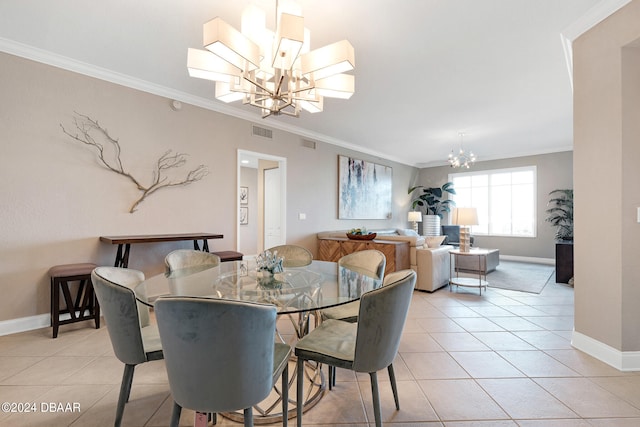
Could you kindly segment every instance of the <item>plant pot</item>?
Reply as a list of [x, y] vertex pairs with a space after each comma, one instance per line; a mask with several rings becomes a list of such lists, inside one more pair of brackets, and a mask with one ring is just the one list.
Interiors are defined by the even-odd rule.
[[440, 225], [441, 221], [440, 217], [437, 215], [423, 215], [423, 223], [422, 221], [423, 233], [421, 233], [425, 236], [437, 236], [441, 235], [441, 229]]

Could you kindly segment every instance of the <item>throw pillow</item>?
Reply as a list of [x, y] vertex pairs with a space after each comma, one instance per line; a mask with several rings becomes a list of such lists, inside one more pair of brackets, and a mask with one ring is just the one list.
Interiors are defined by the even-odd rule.
[[435, 248], [440, 247], [440, 246], [446, 237], [447, 236], [428, 236], [424, 238], [428, 248]]

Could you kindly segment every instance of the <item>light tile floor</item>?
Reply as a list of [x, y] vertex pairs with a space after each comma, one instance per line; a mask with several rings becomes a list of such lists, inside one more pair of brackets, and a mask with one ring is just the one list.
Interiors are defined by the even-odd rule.
[[[395, 410], [386, 372], [379, 374], [384, 423], [391, 426], [502, 427], [584, 427], [640, 426], [640, 373], [623, 373], [571, 347], [570, 341], [573, 324], [573, 289], [562, 284], [548, 284], [540, 295], [489, 288], [481, 297], [474, 288], [450, 292], [446, 287], [434, 293], [415, 292], [395, 366], [402, 410]], [[52, 339], [50, 328], [0, 337], [0, 402], [30, 403], [36, 405], [37, 413], [0, 413], [0, 426], [112, 426], [123, 366], [113, 355], [106, 328], [96, 330], [88, 323], [63, 326], [57, 339]], [[304, 415], [304, 425], [374, 426], [369, 376], [338, 370], [336, 387]], [[163, 361], [141, 364], [136, 370], [131, 398], [125, 410], [123, 426], [167, 426], [170, 417], [171, 401]], [[49, 404], [79, 404], [79, 411], [65, 412], [53, 411]], [[193, 413], [185, 410], [180, 424], [186, 426], [193, 422]], [[240, 425], [219, 417], [218, 426]], [[287, 332], [287, 319], [281, 319], [280, 329]]]

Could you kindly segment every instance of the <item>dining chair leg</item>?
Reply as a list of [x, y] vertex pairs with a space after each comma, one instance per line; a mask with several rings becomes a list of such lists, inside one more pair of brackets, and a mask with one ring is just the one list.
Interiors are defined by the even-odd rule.
[[377, 376], [377, 372], [371, 372], [370, 375], [372, 393], [374, 410], [375, 423], [376, 427], [382, 427], [381, 416], [380, 402], [378, 385]]
[[333, 385], [333, 380], [335, 369], [333, 366], [329, 365], [328, 366], [328, 380], [329, 390], [332, 390]]
[[254, 408], [250, 407], [244, 409], [244, 427], [253, 427], [253, 409]]
[[388, 371], [391, 385], [393, 393], [396, 409], [396, 410], [400, 410], [399, 400], [396, 381], [396, 380], [392, 363], [388, 367]]
[[118, 403], [117, 405], [116, 416], [114, 424], [115, 427], [120, 427], [126, 402], [128, 402], [135, 368], [135, 365], [126, 364], [124, 370], [121, 385]]
[[132, 385], [133, 377], [134, 375], [135, 365], [125, 365], [125, 372], [127, 366], [130, 366], [130, 370], [128, 378], [127, 389], [125, 400], [125, 402], [129, 402]]
[[298, 357], [296, 366], [297, 382], [297, 387], [296, 391], [297, 397], [296, 405], [297, 417], [297, 427], [302, 427], [303, 400], [304, 374], [304, 360], [300, 357]]
[[172, 413], [170, 421], [170, 427], [178, 427], [181, 414], [182, 407], [179, 405], [174, 401]]
[[332, 377], [331, 379], [333, 387], [337, 386], [336, 385], [336, 377], [337, 367], [334, 366], [333, 368]]
[[289, 375], [288, 372], [288, 362], [284, 367], [282, 374], [281, 384], [281, 388], [282, 410], [283, 417], [282, 421], [283, 427], [288, 427], [288, 398], [289, 400], [288, 391], [289, 387], [288, 380]]

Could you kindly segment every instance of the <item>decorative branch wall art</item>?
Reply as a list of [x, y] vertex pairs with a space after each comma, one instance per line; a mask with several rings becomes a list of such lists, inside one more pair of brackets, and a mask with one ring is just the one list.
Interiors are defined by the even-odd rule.
[[392, 168], [387, 166], [377, 164], [345, 156], [339, 156], [339, 219], [390, 219], [392, 214]]
[[97, 152], [99, 163], [105, 168], [130, 180], [141, 193], [139, 198], [132, 205], [129, 212], [134, 213], [145, 199], [161, 189], [170, 187], [185, 186], [201, 180], [209, 173], [208, 166], [200, 165], [186, 173], [185, 177], [177, 179], [168, 177], [168, 173], [185, 165], [188, 154], [168, 150], [158, 158], [152, 175], [151, 184], [145, 185], [130, 173], [123, 164], [121, 156], [121, 146], [118, 139], [111, 136], [105, 127], [101, 126], [97, 121], [88, 116], [75, 112], [74, 121], [75, 131], [68, 130], [61, 124], [62, 131], [74, 140], [86, 145]]

